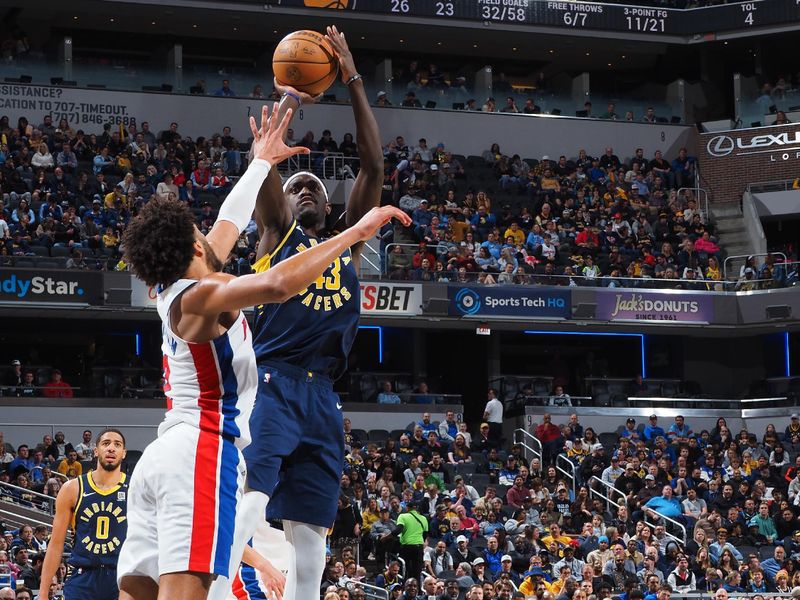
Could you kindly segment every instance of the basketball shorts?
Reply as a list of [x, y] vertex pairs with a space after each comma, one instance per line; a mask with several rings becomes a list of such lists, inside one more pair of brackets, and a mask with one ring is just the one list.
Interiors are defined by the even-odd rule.
[[258, 365], [259, 381], [258, 393], [250, 422], [252, 443], [243, 451], [248, 471], [247, 484], [249, 488], [262, 492], [271, 497], [266, 512], [269, 519], [291, 520], [323, 527], [331, 527], [335, 519], [344, 455], [343, 417], [338, 397], [334, 392], [331, 380], [288, 364], [276, 362], [263, 362]]
[[91, 569], [75, 568], [64, 584], [64, 600], [83, 600], [87, 599], [98, 600], [118, 600], [119, 593], [116, 579], [117, 571], [115, 567], [100, 567]]
[[146, 576], [158, 582], [160, 575], [187, 571], [212, 574], [227, 577], [229, 572], [237, 509], [243, 493], [246, 470], [240, 450], [231, 441], [182, 422], [172, 427], [147, 447], [137, 465], [129, 486], [127, 538], [121, 550], [118, 566], [118, 581], [124, 576]]

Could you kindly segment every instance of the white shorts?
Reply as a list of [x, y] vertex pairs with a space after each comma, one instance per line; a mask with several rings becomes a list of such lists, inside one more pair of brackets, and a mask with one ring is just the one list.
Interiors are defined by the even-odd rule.
[[246, 473], [245, 463], [240, 451], [234, 444], [218, 435], [181, 423], [172, 427], [147, 447], [137, 465], [129, 486], [128, 511], [128, 534], [120, 553], [117, 574], [118, 583], [124, 576], [146, 576], [158, 582], [161, 575], [187, 571], [228, 576], [237, 510], [242, 497]]

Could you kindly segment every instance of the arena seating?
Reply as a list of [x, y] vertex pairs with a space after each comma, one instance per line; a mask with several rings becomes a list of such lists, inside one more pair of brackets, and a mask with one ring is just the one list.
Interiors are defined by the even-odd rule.
[[[618, 158], [612, 149], [595, 161], [576, 150], [575, 156], [556, 159], [507, 157], [496, 143], [481, 156], [454, 155], [444, 146], [409, 145], [399, 136], [385, 145], [386, 183], [383, 201], [397, 203], [413, 215], [414, 225], [406, 230], [397, 226], [393, 236], [384, 236], [385, 276], [393, 279], [577, 286], [640, 287], [676, 287], [693, 290], [750, 289], [785, 286], [797, 281], [797, 264], [765, 263], [748, 275], [743, 268], [738, 282], [723, 282], [719, 267], [725, 254], [714, 238], [714, 228], [705, 209], [689, 191], [676, 189], [690, 184], [697, 162], [691, 157], [647, 158], [636, 156]], [[56, 132], [52, 124], [42, 123], [24, 135], [5, 122], [0, 128], [10, 141], [0, 174], [4, 205], [0, 211], [9, 231], [0, 248], [0, 265], [23, 267], [125, 270], [119, 246], [127, 221], [152, 195], [172, 193], [192, 206], [202, 231], [212, 226], [220, 203], [242, 169], [246, 145], [217, 133], [196, 143], [185, 140], [178, 154], [171, 144], [180, 134], [130, 131], [76, 132], [65, 121]], [[250, 271], [258, 236], [252, 227], [224, 269], [240, 275]], [[358, 160], [347, 157], [336, 177], [351, 177], [358, 172]], [[113, 152], [104, 160], [100, 146], [108, 144]]]

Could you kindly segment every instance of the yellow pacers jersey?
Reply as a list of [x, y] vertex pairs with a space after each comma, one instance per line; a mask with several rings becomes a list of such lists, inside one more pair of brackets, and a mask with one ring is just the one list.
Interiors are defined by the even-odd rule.
[[126, 537], [127, 529], [127, 503], [128, 487], [125, 473], [121, 474], [121, 479], [117, 485], [107, 490], [100, 490], [91, 479], [92, 471], [79, 477], [79, 498], [73, 517], [73, 528], [75, 532], [75, 541], [69, 562], [72, 567], [89, 568], [103, 566], [116, 566], [120, 548]]

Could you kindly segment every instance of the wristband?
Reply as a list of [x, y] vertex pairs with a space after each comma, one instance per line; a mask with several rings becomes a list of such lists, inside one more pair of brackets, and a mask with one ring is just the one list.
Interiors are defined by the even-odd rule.
[[347, 80], [345, 84], [348, 86], [354, 82], [358, 80], [362, 79], [362, 75], [358, 74], [355, 74]]
[[297, 101], [298, 105], [302, 106], [302, 100], [300, 96], [296, 94], [286, 91], [288, 92], [284, 92], [284, 96], [287, 96], [292, 98]]
[[231, 222], [236, 226], [240, 234], [248, 225], [254, 210], [258, 193], [271, 168], [270, 162], [262, 159], [255, 159], [250, 162], [247, 169], [231, 191], [221, 206], [217, 219]]

